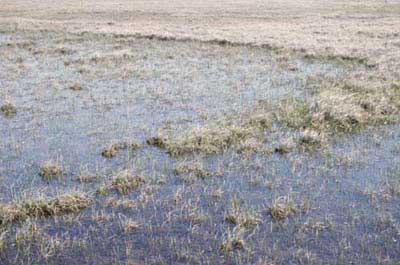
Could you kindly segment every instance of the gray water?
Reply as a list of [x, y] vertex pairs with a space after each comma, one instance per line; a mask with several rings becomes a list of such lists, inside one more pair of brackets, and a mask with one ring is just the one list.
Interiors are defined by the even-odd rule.
[[[5, 32], [0, 34], [0, 100], [13, 102], [19, 112], [12, 118], [0, 117], [0, 199], [3, 203], [41, 196], [51, 197], [74, 190], [92, 194], [116, 172], [126, 169], [148, 177], [146, 185], [124, 198], [114, 192], [105, 197], [95, 196], [93, 205], [77, 216], [51, 218], [35, 221], [47, 237], [60, 239], [66, 246], [53, 250], [45, 261], [35, 242], [25, 243], [31, 248], [23, 252], [15, 248], [12, 238], [24, 224], [17, 224], [10, 228], [6, 251], [0, 255], [1, 264], [26, 263], [41, 264], [42, 260], [53, 264], [127, 264], [131, 263], [166, 264], [178, 263], [305, 264], [381, 263], [396, 264], [400, 258], [399, 194], [389, 187], [399, 187], [400, 131], [398, 126], [375, 128], [341, 138], [325, 150], [310, 153], [294, 152], [284, 156], [254, 154], [249, 158], [230, 150], [224, 154], [205, 157], [172, 158], [162, 150], [146, 145], [146, 139], [165, 126], [181, 130], [206, 124], [227, 116], [248, 112], [261, 100], [278, 100], [288, 97], [308, 98], [306, 80], [318, 77], [334, 78], [354, 69], [328, 62], [307, 62], [297, 57], [260, 48], [241, 46], [232, 47], [206, 43], [152, 40], [104, 35], [45, 32]], [[261, 219], [261, 224], [242, 233], [246, 248], [226, 253], [220, 250], [222, 242], [237, 232], [235, 226], [223, 220], [235, 201], [243, 212], [253, 213]], [[274, 221], [267, 211], [272, 201], [281, 196], [289, 196], [296, 205], [309, 204], [308, 210], [294, 215], [282, 222]], [[213, 176], [204, 180], [184, 181], [173, 172], [176, 165], [194, 159], [199, 160]], [[100, 154], [110, 143], [132, 138], [143, 146], [135, 152], [121, 151], [113, 159], [105, 159]], [[45, 181], [38, 175], [40, 165], [49, 160], [56, 161], [63, 166], [64, 174], [59, 180]], [[82, 185], [75, 179], [83, 169], [100, 175], [99, 181]], [[141, 225], [131, 234], [124, 233], [120, 223], [130, 218]], [[107, 206], [112, 199], [133, 201], [132, 207]], [[68, 88], [79, 83], [83, 89], [77, 92]], [[279, 139], [283, 132], [268, 136]], [[98, 221], [98, 215], [105, 216], [106, 221]], [[193, 216], [202, 217], [200, 221], [193, 221]]]

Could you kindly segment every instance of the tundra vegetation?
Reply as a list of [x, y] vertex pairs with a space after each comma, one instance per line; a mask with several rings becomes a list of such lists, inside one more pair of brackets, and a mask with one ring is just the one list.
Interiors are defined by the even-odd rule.
[[182, 9], [188, 1], [175, 0], [157, 10], [153, 1], [138, 1], [134, 11], [127, 1], [78, 2], [74, 0], [62, 8], [49, 1], [6, 1], [0, 11], [0, 264], [397, 264], [400, 259], [400, 60], [399, 3], [395, 1], [299, 1], [248, 1], [244, 4], [205, 0]]

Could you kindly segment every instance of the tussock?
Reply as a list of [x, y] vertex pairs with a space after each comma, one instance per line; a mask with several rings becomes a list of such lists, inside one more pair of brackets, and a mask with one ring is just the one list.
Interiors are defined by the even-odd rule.
[[272, 218], [279, 221], [283, 220], [289, 217], [289, 216], [298, 212], [298, 210], [294, 205], [292, 201], [289, 197], [285, 196], [284, 197], [280, 197], [273, 201], [273, 202], [270, 208], [269, 207], [269, 212]]
[[140, 148], [140, 145], [134, 141], [125, 141], [123, 142], [115, 143], [110, 146], [102, 151], [101, 155], [106, 158], [111, 158], [115, 156], [120, 150], [127, 150], [127, 149], [132, 151], [136, 150]]
[[270, 128], [272, 124], [272, 117], [270, 113], [263, 113], [265, 114], [256, 113], [258, 114], [246, 116], [241, 122], [223, 121], [208, 126], [197, 128], [193, 128], [185, 133], [182, 133], [173, 139], [160, 136], [149, 138], [147, 142], [150, 144], [166, 150], [171, 156], [180, 156], [192, 153], [201, 153], [206, 155], [222, 153], [232, 146], [237, 146], [239, 150], [243, 151], [251, 149], [257, 149], [259, 145], [254, 145], [254, 140], [260, 137], [262, 132]]
[[11, 118], [15, 116], [17, 113], [17, 108], [13, 104], [9, 102], [5, 102], [0, 108], [0, 112], [3, 116], [7, 118]]
[[199, 178], [204, 179], [210, 176], [211, 174], [203, 168], [203, 166], [199, 163], [191, 162], [193, 163], [188, 163], [179, 165], [175, 168], [174, 173], [177, 175], [184, 175], [182, 174], [192, 175], [192, 174]]
[[47, 217], [78, 212], [90, 205], [91, 200], [82, 194], [76, 193], [68, 193], [56, 198], [47, 201], [43, 199], [26, 201], [14, 204], [6, 204], [0, 205], [0, 224], [3, 225], [11, 224], [11, 223], [23, 221], [29, 218], [38, 218]]
[[58, 177], [62, 175], [63, 171], [62, 167], [56, 163], [49, 161], [51, 162], [46, 162], [45, 164], [41, 165], [39, 170], [39, 174], [44, 180], [48, 181], [54, 178]]
[[128, 171], [122, 171], [117, 174], [113, 176], [111, 183], [97, 189], [97, 193], [103, 195], [107, 194], [109, 190], [115, 190], [122, 195], [128, 195], [130, 191], [137, 189], [140, 185], [146, 182], [144, 177], [130, 174]]
[[81, 91], [83, 89], [81, 85], [76, 83], [77, 84], [74, 84], [70, 86], [69, 87], [70, 90], [75, 91]]

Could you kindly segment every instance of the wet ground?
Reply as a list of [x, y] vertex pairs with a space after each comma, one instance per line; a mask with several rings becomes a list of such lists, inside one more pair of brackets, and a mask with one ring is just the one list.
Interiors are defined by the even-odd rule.
[[[167, 128], [175, 132], [203, 126], [228, 116], [238, 117], [253, 110], [259, 101], [278, 101], [288, 97], [308, 99], [307, 82], [319, 78], [337, 78], [358, 67], [330, 61], [308, 61], [298, 56], [265, 48], [192, 41], [173, 41], [86, 33], [76, 34], [47, 31], [38, 32], [5, 30], [0, 34], [0, 103], [11, 102], [18, 112], [11, 117], [0, 116], [0, 199], [3, 203], [45, 197], [53, 197], [71, 191], [81, 191], [92, 198], [93, 204], [79, 214], [33, 219], [7, 227], [2, 235], [4, 246], [0, 256], [1, 264], [87, 264], [220, 264], [397, 264], [400, 259], [400, 175], [400, 131], [397, 125], [369, 128], [361, 132], [334, 139], [328, 147], [314, 152], [293, 151], [287, 154], [240, 154], [231, 149], [219, 155], [203, 156], [198, 154], [176, 158], [157, 148], [146, 144], [146, 139]], [[122, 169], [146, 177], [146, 183], [125, 196], [112, 192], [102, 195], [95, 192]], [[142, 145], [137, 151], [123, 150], [111, 158], [101, 157], [102, 150], [111, 144], [131, 139]], [[282, 198], [298, 210], [283, 220], [275, 220], [268, 211], [274, 202]], [[56, 179], [46, 181], [38, 174], [41, 166], [50, 160], [62, 166], [63, 174]], [[176, 167], [193, 161], [202, 166], [211, 175], [203, 180], [190, 173], [177, 174]], [[295, 133], [280, 127], [264, 136], [270, 143]], [[255, 224], [239, 225], [229, 220], [228, 215], [248, 216]], [[82, 183], [76, 178], [83, 173], [98, 176], [94, 182]]]

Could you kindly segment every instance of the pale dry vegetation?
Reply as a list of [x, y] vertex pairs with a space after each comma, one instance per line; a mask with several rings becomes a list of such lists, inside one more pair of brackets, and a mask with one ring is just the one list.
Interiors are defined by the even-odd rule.
[[21, 222], [26, 220], [29, 218], [40, 218], [47, 217], [64, 214], [76, 213], [89, 206], [91, 201], [88, 197], [82, 194], [76, 193], [70, 193], [61, 195], [53, 199], [47, 200], [42, 199], [38, 200], [27, 200], [11, 204], [2, 204], [0, 207], [0, 225], [6, 225], [11, 224], [15, 222]]

